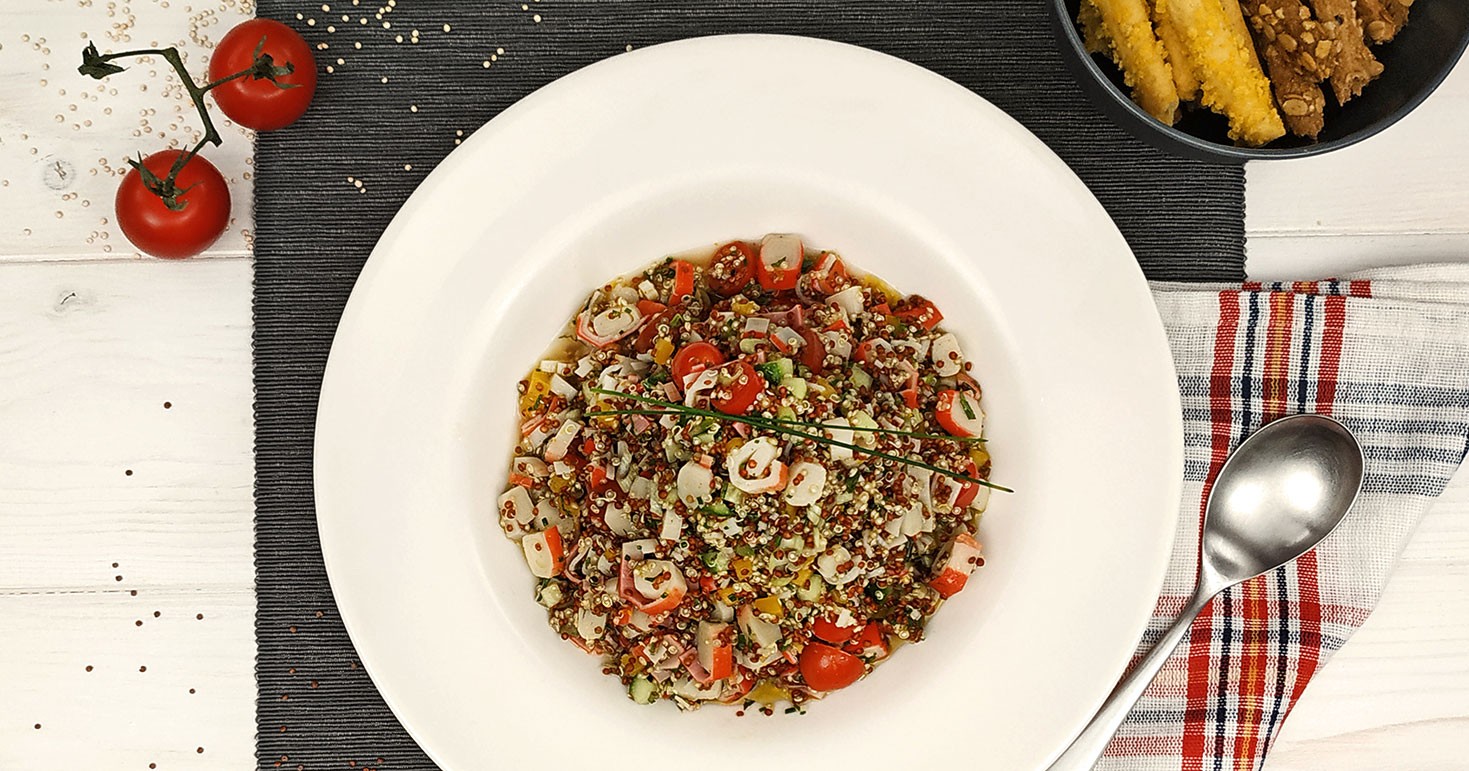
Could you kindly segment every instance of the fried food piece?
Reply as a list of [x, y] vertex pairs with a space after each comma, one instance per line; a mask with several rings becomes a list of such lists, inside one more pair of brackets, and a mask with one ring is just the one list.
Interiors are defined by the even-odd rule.
[[1314, 18], [1310, 10], [1299, 0], [1243, 0], [1247, 8], [1252, 8], [1248, 21], [1256, 36], [1257, 46], [1262, 52], [1268, 47], [1278, 48], [1284, 58], [1303, 74], [1313, 76], [1316, 83], [1329, 78], [1339, 58], [1341, 46], [1337, 28], [1330, 29]]
[[1262, 145], [1285, 135], [1285, 127], [1274, 105], [1269, 82], [1265, 76], [1238, 3], [1234, 0], [1157, 0], [1163, 11], [1185, 35], [1190, 60], [1197, 65], [1205, 105], [1224, 114], [1229, 120], [1231, 138], [1252, 146]]
[[1163, 45], [1154, 32], [1148, 6], [1144, 0], [1086, 0], [1094, 4], [1102, 20], [1102, 31], [1111, 42], [1112, 56], [1123, 73], [1125, 82], [1133, 89], [1133, 97], [1144, 110], [1163, 123], [1171, 125], [1176, 122], [1179, 110], [1179, 99]]
[[1324, 32], [1331, 35], [1339, 45], [1330, 64], [1330, 84], [1337, 103], [1343, 105], [1361, 94], [1366, 85], [1382, 73], [1384, 68], [1367, 47], [1362, 26], [1358, 19], [1352, 0], [1308, 0]]
[[1078, 22], [1082, 29], [1084, 44], [1087, 51], [1093, 54], [1102, 54], [1112, 57], [1113, 53], [1112, 43], [1104, 31], [1102, 18], [1100, 12], [1091, 0], [1081, 0], [1078, 15]]
[[1199, 98], [1201, 84], [1194, 64], [1190, 61], [1185, 37], [1168, 16], [1162, 12], [1162, 6], [1155, 0], [1150, 0], [1156, 32], [1164, 47], [1173, 74], [1175, 86], [1180, 100], [1186, 102], [1193, 101]]
[[1368, 37], [1377, 45], [1392, 41], [1406, 24], [1413, 0], [1357, 0], [1357, 15]]
[[1334, 64], [1339, 43], [1333, 35], [1329, 35], [1300, 0], [1243, 0], [1255, 38], [1257, 50], [1261, 53], [1274, 91], [1276, 102], [1291, 134], [1315, 138], [1324, 127], [1325, 96], [1318, 84], [1330, 75], [1329, 67]]
[[1302, 71], [1293, 59], [1278, 46], [1271, 44], [1261, 48], [1277, 104], [1282, 114], [1286, 126], [1293, 135], [1316, 139], [1324, 127], [1325, 95], [1315, 77]]

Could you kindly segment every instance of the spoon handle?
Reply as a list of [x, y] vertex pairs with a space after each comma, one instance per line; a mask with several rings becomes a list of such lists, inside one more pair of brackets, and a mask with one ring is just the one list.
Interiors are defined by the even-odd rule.
[[1206, 594], [1201, 590], [1195, 594], [1189, 605], [1174, 622], [1151, 651], [1114, 690], [1087, 726], [1053, 764], [1049, 767], [1049, 771], [1090, 771], [1101, 757], [1112, 738], [1138, 700], [1169, 658], [1201, 610], [1217, 592]]

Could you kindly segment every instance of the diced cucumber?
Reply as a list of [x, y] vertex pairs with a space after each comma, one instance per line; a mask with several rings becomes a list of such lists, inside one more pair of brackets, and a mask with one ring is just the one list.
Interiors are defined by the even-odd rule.
[[715, 573], [723, 573], [727, 570], [730, 561], [728, 553], [715, 549], [711, 549], [699, 555], [700, 559], [709, 570]]
[[[790, 370], [790, 361], [783, 358], [777, 358], [777, 360], [772, 361], [762, 364], [755, 364], [755, 369], [765, 377], [765, 382], [770, 383], [771, 389], [780, 384], [780, 380], [787, 376], [786, 370]], [[787, 365], [783, 367], [779, 365], [783, 363]]]
[[859, 366], [854, 366], [850, 375], [850, 383], [855, 388], [861, 388], [870, 387], [873, 382], [871, 377]]
[[702, 508], [703, 511], [717, 517], [723, 518], [731, 516], [731, 511], [728, 505], [722, 500], [713, 500]]
[[781, 385], [785, 388], [790, 395], [796, 399], [804, 399], [808, 393], [807, 381], [802, 378], [788, 376], [781, 381]]
[[797, 416], [793, 409], [788, 406], [782, 405], [777, 409], [777, 417], [783, 420], [791, 421], [796, 419]]
[[655, 693], [655, 688], [653, 682], [647, 677], [640, 675], [633, 679], [629, 686], [629, 694], [632, 700], [639, 704], [650, 704], [654, 701]]

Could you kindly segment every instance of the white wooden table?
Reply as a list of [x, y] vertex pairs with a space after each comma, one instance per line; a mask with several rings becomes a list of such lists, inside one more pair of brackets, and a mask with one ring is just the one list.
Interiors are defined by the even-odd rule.
[[[203, 51], [250, 11], [247, 0], [6, 1], [0, 8], [0, 769], [252, 768], [254, 728], [250, 292], [250, 148], [247, 133], [227, 125], [225, 146], [207, 152], [234, 186], [236, 221], [221, 242], [201, 259], [169, 263], [137, 256], [112, 223], [111, 201], [127, 154], [193, 141], [197, 118], [157, 62], [98, 84], [74, 73], [87, 32], [105, 49], [140, 43], [184, 46], [192, 70], [203, 71]], [[1465, 769], [1469, 747], [1469, 472], [1461, 472], [1420, 528], [1381, 605], [1361, 631], [1311, 686], [1278, 740], [1269, 769]], [[1318, 277], [1359, 267], [1429, 260], [1469, 260], [1469, 152], [1462, 141], [1469, 118], [1469, 71], [1467, 64], [1419, 111], [1380, 138], [1325, 158], [1249, 168], [1250, 273], [1261, 279]]]

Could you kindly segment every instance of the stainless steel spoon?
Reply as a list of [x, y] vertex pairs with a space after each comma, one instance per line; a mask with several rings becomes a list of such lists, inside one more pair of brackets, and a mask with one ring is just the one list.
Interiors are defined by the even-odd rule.
[[1228, 588], [1283, 565], [1309, 551], [1337, 527], [1362, 489], [1364, 456], [1352, 433], [1336, 421], [1317, 415], [1298, 415], [1271, 422], [1244, 441], [1221, 469], [1207, 502], [1202, 537], [1202, 556], [1197, 587], [1187, 607], [1143, 661], [1116, 687], [1094, 718], [1051, 767], [1050, 771], [1085, 771], [1093, 768], [1120, 725], [1174, 650], [1197, 615], [1211, 599]]

